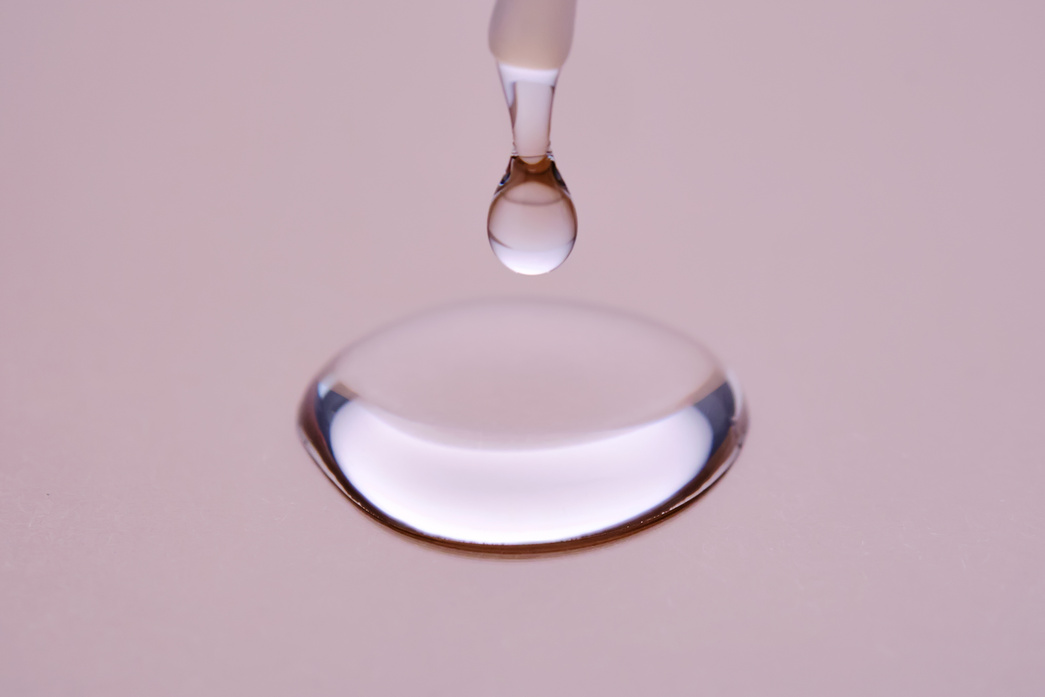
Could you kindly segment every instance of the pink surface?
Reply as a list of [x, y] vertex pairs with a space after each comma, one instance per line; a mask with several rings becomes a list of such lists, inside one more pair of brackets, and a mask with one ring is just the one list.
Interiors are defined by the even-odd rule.
[[[0, 13], [0, 695], [366, 694], [529, 695], [538, 694], [1039, 695], [1045, 687], [1042, 424], [1045, 192], [1045, 5], [1036, 2], [670, 3], [581, 2], [573, 53], [561, 79], [552, 140], [581, 217], [578, 246], [567, 264], [547, 278], [514, 277], [493, 258], [485, 241], [485, 211], [510, 149], [508, 121], [485, 33], [491, 3], [3, 2]], [[663, 525], [617, 544], [569, 556], [523, 561], [474, 559], [419, 546], [374, 524], [347, 503], [309, 460], [294, 433], [295, 405], [312, 374], [340, 347], [389, 319], [444, 300], [507, 294], [552, 295], [596, 301], [644, 313], [704, 339], [739, 374], [752, 407], [751, 436], [731, 474], [697, 505]]]

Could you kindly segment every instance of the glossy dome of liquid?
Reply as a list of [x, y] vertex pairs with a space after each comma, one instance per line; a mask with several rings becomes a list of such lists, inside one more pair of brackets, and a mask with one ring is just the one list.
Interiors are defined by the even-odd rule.
[[684, 336], [650, 321], [613, 311], [579, 304], [529, 300], [502, 300], [467, 303], [425, 313], [381, 330], [349, 347], [320, 374], [306, 395], [301, 412], [301, 432], [312, 455], [345, 494], [379, 521], [410, 535], [453, 546], [488, 552], [535, 552], [569, 548], [611, 539], [661, 519], [709, 487], [733, 460], [744, 435], [745, 419], [739, 393], [710, 353]]

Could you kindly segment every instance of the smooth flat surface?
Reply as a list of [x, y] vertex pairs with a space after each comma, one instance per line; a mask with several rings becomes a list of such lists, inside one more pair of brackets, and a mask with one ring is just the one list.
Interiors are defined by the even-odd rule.
[[[1027, 1], [846, 3], [580, 3], [574, 47], [559, 84], [552, 143], [580, 215], [579, 243], [567, 264], [547, 278], [514, 277], [497, 263], [484, 239], [487, 204], [510, 152], [509, 123], [486, 38], [490, 3], [5, 2], [0, 9], [0, 694], [10, 695], [360, 694], [515, 695], [545, 694], [1040, 695], [1045, 682], [1042, 424], [1045, 191], [1045, 6]], [[471, 559], [418, 545], [372, 524], [329, 484], [296, 441], [294, 411], [308, 380], [338, 349], [388, 320], [446, 300], [508, 294], [565, 296], [628, 308], [700, 337], [739, 374], [752, 411], [750, 438], [729, 476], [684, 514], [619, 544], [561, 557], [518, 561]]]

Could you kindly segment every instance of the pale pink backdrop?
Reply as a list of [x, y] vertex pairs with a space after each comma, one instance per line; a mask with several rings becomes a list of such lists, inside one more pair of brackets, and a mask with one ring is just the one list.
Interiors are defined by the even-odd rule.
[[[1045, 3], [1028, 1], [581, 2], [573, 54], [560, 81], [553, 144], [581, 216], [574, 257], [548, 278], [517, 278], [499, 266], [485, 243], [485, 208], [510, 151], [507, 115], [484, 35], [491, 2], [6, 1], [0, 5], [0, 695], [1040, 695], [1045, 688], [1044, 448]], [[415, 544], [372, 523], [342, 499], [300, 448], [294, 429], [295, 404], [315, 369], [343, 344], [399, 315], [451, 299], [504, 294], [549, 295], [597, 301], [648, 314], [707, 341], [738, 373], [753, 407], [750, 439], [733, 471], [699, 504], [665, 524], [618, 544], [568, 556], [524, 561], [470, 559]]]

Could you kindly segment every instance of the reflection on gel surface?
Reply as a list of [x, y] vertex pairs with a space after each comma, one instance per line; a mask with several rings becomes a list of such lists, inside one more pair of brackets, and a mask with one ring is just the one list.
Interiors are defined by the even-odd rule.
[[530, 300], [499, 300], [460, 304], [422, 314], [386, 328], [348, 347], [312, 383], [301, 406], [300, 429], [307, 448], [329, 477], [354, 502], [379, 521], [399, 531], [434, 542], [475, 551], [500, 553], [557, 551], [614, 539], [665, 517], [707, 489], [732, 464], [743, 439], [746, 421], [739, 393], [712, 355], [689, 338], [650, 321], [607, 309], [571, 303]]

